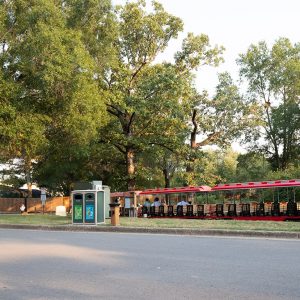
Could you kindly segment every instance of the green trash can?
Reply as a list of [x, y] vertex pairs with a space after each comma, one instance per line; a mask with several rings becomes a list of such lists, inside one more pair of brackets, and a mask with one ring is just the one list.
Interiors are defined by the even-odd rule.
[[73, 211], [72, 217], [73, 221], [73, 223], [82, 224], [83, 224], [83, 194], [81, 193], [74, 193], [72, 199], [73, 199], [72, 203]]

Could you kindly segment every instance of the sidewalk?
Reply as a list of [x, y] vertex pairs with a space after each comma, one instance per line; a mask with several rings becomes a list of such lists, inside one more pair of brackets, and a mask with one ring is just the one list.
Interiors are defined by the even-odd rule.
[[106, 232], [129, 233], [163, 234], [182, 235], [205, 236], [216, 236], [239, 237], [267, 238], [292, 239], [300, 239], [300, 232], [291, 232], [269, 231], [252, 231], [230, 230], [199, 229], [171, 228], [152, 228], [130, 227], [116, 226], [118, 227], [109, 226], [105, 226], [97, 225], [99, 226], [81, 225], [58, 225], [54, 226], [40, 225], [18, 225], [0, 224], [0, 229], [17, 229], [34, 230], [57, 231], [89, 232]]

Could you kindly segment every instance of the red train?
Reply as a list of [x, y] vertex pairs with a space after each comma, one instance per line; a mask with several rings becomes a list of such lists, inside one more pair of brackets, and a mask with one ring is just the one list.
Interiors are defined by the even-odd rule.
[[[291, 180], [280, 180], [256, 182], [219, 184], [212, 188], [206, 186], [154, 189], [150, 189], [139, 192], [137, 198], [138, 216], [151, 217], [190, 218], [213, 219], [255, 220], [269, 220], [273, 221], [300, 220], [300, 193], [297, 189], [300, 185], [300, 179], [295, 179]], [[146, 199], [150, 201], [150, 205], [145, 204]], [[299, 201], [296, 200], [299, 193]]]

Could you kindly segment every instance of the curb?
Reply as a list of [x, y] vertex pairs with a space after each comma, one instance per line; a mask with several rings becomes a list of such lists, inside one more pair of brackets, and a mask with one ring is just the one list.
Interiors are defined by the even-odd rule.
[[106, 232], [129, 233], [163, 234], [176, 235], [206, 236], [216, 236], [239, 237], [267, 238], [290, 239], [300, 239], [300, 233], [296, 232], [264, 231], [249, 231], [231, 230], [197, 229], [175, 228], [153, 228], [131, 227], [126, 227], [118, 226], [114, 227], [110, 226], [95, 226], [83, 225], [85, 226], [77, 225], [59, 225], [55, 226], [39, 225], [22, 225], [4, 224], [0, 224], [0, 229], [18, 229], [33, 230], [56, 231], [88, 232]]

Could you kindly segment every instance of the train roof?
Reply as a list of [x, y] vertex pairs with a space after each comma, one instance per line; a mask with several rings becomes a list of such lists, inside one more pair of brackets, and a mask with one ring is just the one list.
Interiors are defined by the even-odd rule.
[[212, 191], [228, 190], [249, 189], [273, 188], [286, 187], [293, 187], [300, 186], [300, 179], [292, 179], [290, 180], [279, 180], [269, 181], [253, 182], [237, 183], [219, 184], [212, 188]]
[[123, 192], [111, 192], [110, 195], [112, 197], [134, 197], [134, 195], [139, 195], [141, 191], [127, 191]]
[[182, 187], [166, 188], [162, 188], [143, 190], [145, 191], [140, 192], [140, 195], [160, 194], [168, 194], [185, 193], [189, 193], [196, 192], [194, 193], [205, 192], [210, 192], [211, 190], [212, 189], [208, 186], [199, 186], [195, 187], [193, 186], [190, 186], [186, 187]]

